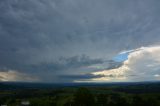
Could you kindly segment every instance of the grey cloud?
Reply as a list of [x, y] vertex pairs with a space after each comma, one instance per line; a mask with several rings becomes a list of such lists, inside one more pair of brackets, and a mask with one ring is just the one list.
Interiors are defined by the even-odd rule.
[[[60, 0], [14, 0], [4, 0], [0, 2], [0, 68], [6, 68], [12, 69], [19, 70], [31, 73], [36, 73], [38, 70], [40, 74], [42, 70], [62, 70], [62, 74], [65, 67], [69, 73], [76, 68], [89, 65], [98, 63], [99, 62], [94, 63], [95, 59], [111, 60], [113, 56], [120, 52], [124, 50], [137, 48], [141, 46], [146, 46], [154, 44], [159, 44], [160, 38], [159, 34], [160, 16], [159, 9], [160, 2], [156, 0], [140, 0], [130, 0], [132, 1], [124, 0], [119, 1], [117, 0], [99, 0], [101, 1], [93, 0]], [[86, 59], [78, 61], [76, 56], [84, 55], [89, 56], [89, 64]], [[59, 58], [64, 57], [62, 60], [69, 63], [59, 63]], [[110, 65], [110, 68], [118, 67], [119, 65], [115, 66]]]
[[74, 80], [85, 80], [93, 78], [100, 78], [105, 76], [103, 75], [95, 75], [89, 74], [85, 74], [83, 75], [63, 75], [59, 76], [60, 78], [65, 79], [70, 79], [71, 81]]
[[108, 62], [108, 67], [104, 69], [108, 69], [106, 70], [110, 69], [114, 69], [119, 67], [123, 65], [123, 62], [119, 62], [112, 61]]
[[91, 65], [97, 64], [101, 64], [105, 61], [101, 59], [91, 59], [89, 56], [83, 55], [79, 56], [76, 56], [68, 58], [62, 57], [58, 59], [59, 60], [51, 63], [47, 63], [35, 64], [31, 65], [33, 69], [35, 69], [45, 71], [55, 71], [53, 72], [63, 71], [61, 72], [68, 70], [72, 70], [78, 68], [85, 67]]

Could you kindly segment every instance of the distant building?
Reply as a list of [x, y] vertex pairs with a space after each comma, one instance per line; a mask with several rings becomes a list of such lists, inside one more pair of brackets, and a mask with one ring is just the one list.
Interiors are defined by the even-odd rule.
[[21, 104], [21, 106], [30, 106], [30, 102], [28, 101], [22, 101]]

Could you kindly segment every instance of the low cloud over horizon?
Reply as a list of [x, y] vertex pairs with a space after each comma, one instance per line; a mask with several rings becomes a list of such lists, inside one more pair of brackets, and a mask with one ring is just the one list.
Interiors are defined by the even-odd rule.
[[120, 0], [99, 0], [101, 1], [93, 0], [33, 0], [4, 0], [0, 2], [0, 76], [0, 81], [12, 81], [35, 82], [51, 82], [55, 83], [72, 82], [99, 82], [144, 81], [156, 81], [160, 80], [160, 66], [159, 62], [160, 42], [160, 14], [159, 9], [160, 1], [154, 0]]

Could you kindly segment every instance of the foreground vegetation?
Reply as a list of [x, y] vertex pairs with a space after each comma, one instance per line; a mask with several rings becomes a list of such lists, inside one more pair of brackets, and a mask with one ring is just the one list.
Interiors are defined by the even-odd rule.
[[160, 85], [159, 83], [157, 84], [147, 84], [131, 85], [127, 85], [119, 86], [121, 85], [103, 86], [82, 86], [84, 87], [77, 86], [69, 87], [49, 88], [44, 89], [38, 88], [16, 89], [7, 89], [0, 90], [0, 104], [6, 104], [9, 106], [15, 106], [19, 105], [22, 101], [28, 101], [30, 102], [30, 106], [160, 106]]

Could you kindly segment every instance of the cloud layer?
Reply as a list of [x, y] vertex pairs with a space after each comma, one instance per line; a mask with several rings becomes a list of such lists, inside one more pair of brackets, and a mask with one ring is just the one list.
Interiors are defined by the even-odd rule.
[[[112, 60], [114, 56], [122, 51], [129, 50], [134, 50], [143, 46], [147, 47], [151, 45], [160, 45], [160, 6], [160, 1], [156, 0], [120, 0], [70, 0], [2, 0], [0, 2], [0, 70], [8, 69], [15, 70], [18, 72], [37, 77], [45, 82], [71, 82], [78, 79], [74, 77], [70, 78], [60, 76], [72, 76], [76, 75], [86, 74], [100, 70], [106, 70], [119, 67], [122, 63], [119, 61]], [[138, 73], [142, 73], [140, 69]], [[5, 70], [7, 74], [9, 72]]]
[[[133, 81], [151, 81], [160, 80], [160, 59], [159, 61], [160, 55], [160, 46], [155, 46], [151, 47], [142, 47], [137, 50], [132, 50], [132, 52], [128, 54], [128, 59], [123, 62], [123, 65], [117, 68], [95, 72], [91, 73], [94, 75], [100, 75], [104, 77], [94, 78], [93, 78], [89, 81], [98, 82], [110, 82]], [[126, 53], [128, 53], [127, 51]]]

